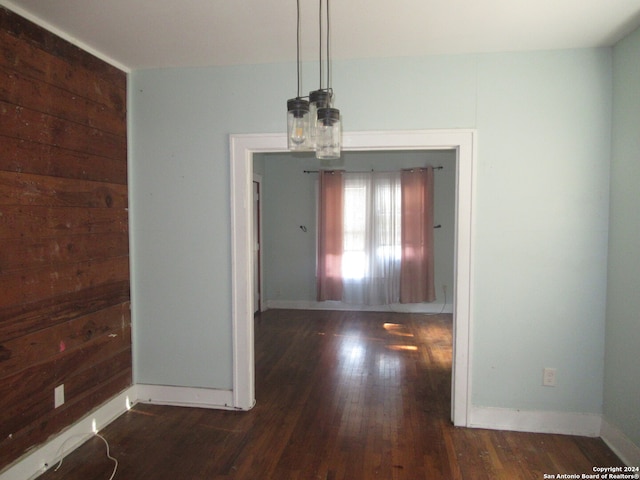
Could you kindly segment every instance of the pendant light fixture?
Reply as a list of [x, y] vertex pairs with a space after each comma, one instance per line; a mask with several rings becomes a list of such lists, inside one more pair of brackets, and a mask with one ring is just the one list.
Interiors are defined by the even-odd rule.
[[[317, 159], [335, 159], [340, 158], [341, 144], [341, 128], [340, 111], [336, 108], [332, 108], [333, 92], [331, 85], [331, 73], [330, 68], [331, 64], [330, 53], [330, 19], [329, 0], [326, 0], [326, 74], [327, 77], [327, 89], [322, 89], [322, 0], [319, 0], [320, 34], [319, 47], [320, 90], [311, 93], [316, 95], [316, 107], [315, 130], [313, 133], [315, 141], [315, 150]], [[324, 91], [324, 95], [320, 94]]]
[[300, 2], [297, 0], [297, 59], [296, 63], [297, 69], [297, 97], [287, 100], [287, 127], [288, 149], [292, 151], [309, 150], [311, 145], [309, 131], [309, 102], [300, 96], [300, 76], [301, 72], [300, 53]]
[[341, 128], [340, 111], [332, 107], [333, 93], [331, 86], [330, 57], [330, 23], [329, 0], [324, 0], [326, 4], [326, 89], [324, 85], [323, 58], [323, 0], [319, 0], [319, 74], [320, 82], [319, 89], [311, 92], [308, 101], [300, 96], [300, 9], [299, 0], [297, 0], [297, 72], [298, 90], [297, 97], [287, 102], [288, 112], [288, 148], [293, 151], [306, 150], [315, 150], [317, 159], [336, 159], [340, 157], [341, 145]]
[[323, 38], [322, 34], [323, 30], [322, 16], [322, 0], [319, 0], [318, 21], [318, 28], [319, 36], [318, 41], [319, 49], [319, 89], [314, 91], [310, 92], [309, 96], [310, 110], [310, 132], [312, 141], [314, 146], [316, 145], [317, 115], [318, 108], [324, 108], [329, 106], [331, 102], [331, 93], [327, 88], [323, 88], [324, 77], [323, 74], [323, 59], [322, 52]]

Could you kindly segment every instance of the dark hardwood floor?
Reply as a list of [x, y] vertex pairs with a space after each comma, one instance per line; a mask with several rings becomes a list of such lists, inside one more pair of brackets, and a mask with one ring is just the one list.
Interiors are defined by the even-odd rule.
[[[450, 423], [450, 397], [452, 341], [451, 315], [428, 316], [412, 314], [271, 310], [256, 317], [256, 406], [248, 413], [139, 404], [100, 432], [110, 443], [112, 455], [120, 461], [115, 479], [189, 480], [194, 479], [352, 479], [542, 479], [544, 474], [591, 474], [593, 466], [623, 465], [600, 439], [552, 435], [455, 428]], [[67, 457], [57, 472], [50, 470], [39, 479], [109, 479], [114, 464], [105, 457], [105, 444], [96, 436]]]

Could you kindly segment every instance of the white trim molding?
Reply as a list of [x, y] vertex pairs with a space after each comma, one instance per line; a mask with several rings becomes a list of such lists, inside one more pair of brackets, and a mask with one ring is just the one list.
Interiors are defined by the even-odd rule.
[[252, 197], [253, 167], [252, 161], [254, 152], [286, 151], [286, 135], [231, 135], [230, 140], [231, 226], [232, 259], [232, 308], [233, 404], [236, 408], [248, 410], [255, 404], [254, 340], [253, 323], [254, 308], [252, 287], [253, 283], [253, 270], [252, 266], [253, 250], [251, 230], [253, 221], [253, 201]]
[[[351, 132], [343, 134], [343, 150], [361, 151], [410, 150], [427, 150], [448, 149], [457, 151], [456, 180], [456, 209], [453, 314], [454, 318], [453, 332], [454, 338], [452, 376], [452, 420], [455, 426], [467, 426], [471, 395], [470, 390], [472, 314], [471, 310], [473, 289], [473, 244], [475, 173], [477, 149], [477, 134], [475, 130], [456, 129], [452, 130], [436, 130]], [[255, 402], [253, 309], [252, 288], [252, 193], [253, 154], [265, 152], [287, 152], [286, 134], [278, 134], [247, 134], [230, 136], [231, 239], [232, 247], [232, 300], [233, 370], [233, 404], [235, 408], [250, 409]]]
[[470, 410], [470, 417], [469, 426], [473, 428], [540, 433], [573, 435], [589, 437], [600, 437], [602, 419], [600, 414], [565, 412], [535, 411], [515, 409], [472, 406]]
[[50, 440], [33, 449], [10, 465], [0, 473], [0, 480], [33, 479], [44, 473], [50, 466], [54, 465], [64, 457], [84, 443], [93, 435], [98, 432], [131, 408], [137, 399], [136, 386], [132, 386], [98, 407], [68, 428]]
[[453, 313], [453, 305], [440, 303], [402, 304], [378, 305], [356, 305], [348, 304], [338, 301], [326, 301], [320, 302], [316, 301], [294, 300], [267, 300], [262, 303], [269, 309], [319, 310], [358, 311], [381, 312], [386, 312], [435, 314], [444, 313], [449, 314]]
[[230, 390], [138, 384], [130, 387], [95, 409], [78, 421], [46, 442], [34, 448], [4, 469], [0, 474], [0, 480], [33, 479], [41, 475], [49, 468], [57, 463], [64, 457], [86, 442], [89, 438], [126, 412], [136, 403], [144, 403], [164, 405], [229, 410], [237, 410], [233, 405], [233, 396]]
[[[143, 403], [202, 408], [237, 410], [232, 404], [234, 396], [232, 391], [200, 388], [138, 384], [130, 387], [91, 412], [55, 437], [27, 453], [0, 472], [0, 480], [35, 479], [102, 429], [126, 412], [136, 403]], [[598, 414], [566, 412], [548, 412], [486, 407], [471, 407], [467, 417], [469, 427], [499, 430], [601, 437], [614, 452], [629, 466], [640, 466], [640, 448], [636, 445], [617, 428], [606, 421]]]
[[640, 446], [635, 444], [618, 428], [607, 421], [605, 416], [602, 421], [602, 426], [600, 435], [603, 440], [620, 459], [628, 466], [640, 466]]
[[231, 390], [223, 390], [194, 387], [166, 386], [161, 385], [137, 384], [138, 403], [143, 403], [174, 406], [235, 410], [233, 403], [233, 396]]

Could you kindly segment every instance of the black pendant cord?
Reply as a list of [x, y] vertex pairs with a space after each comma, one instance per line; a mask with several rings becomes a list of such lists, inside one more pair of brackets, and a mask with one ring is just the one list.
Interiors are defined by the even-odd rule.
[[319, 43], [318, 41], [319, 49], [319, 89], [322, 90], [323, 86], [323, 69], [322, 46], [322, 0], [319, 0], [319, 14], [318, 18], [319, 36]]
[[332, 91], [331, 86], [330, 63], [330, 19], [329, 4], [329, 0], [326, 0], [326, 23], [327, 27], [326, 42], [326, 54], [327, 68], [326, 66], [327, 74], [327, 90], [331, 95]]
[[297, 98], [300, 98], [301, 84], [300, 80], [301, 74], [300, 49], [300, 36], [301, 31], [300, 12], [300, 2], [301, 1], [297, 0]]
[[[319, 0], [319, 20], [318, 24], [319, 30], [319, 64], [320, 90], [325, 91], [331, 96], [332, 92], [331, 85], [330, 58], [330, 23], [329, 0], [326, 0], [326, 35], [325, 42], [323, 42], [322, 32], [323, 33], [322, 11], [323, 0]], [[322, 55], [323, 43], [325, 43], [326, 51], [325, 49], [326, 63], [326, 84], [324, 81], [325, 79], [323, 73], [323, 57]], [[324, 85], [326, 85], [325, 90]]]

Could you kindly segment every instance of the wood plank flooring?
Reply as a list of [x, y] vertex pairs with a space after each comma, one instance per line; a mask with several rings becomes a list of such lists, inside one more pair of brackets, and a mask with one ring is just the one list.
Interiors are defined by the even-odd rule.
[[[321, 479], [325, 480], [394, 479], [542, 479], [544, 474], [591, 474], [593, 466], [623, 465], [600, 439], [552, 435], [455, 428], [450, 423], [452, 332], [450, 315], [427, 316], [414, 314], [270, 310], [256, 317], [256, 406], [247, 413], [138, 404], [100, 433], [110, 442], [111, 454], [120, 461], [115, 479], [193, 480], [208, 479]], [[105, 444], [96, 436], [67, 457], [57, 472], [50, 470], [39, 479], [109, 479], [114, 464], [105, 457]]]

